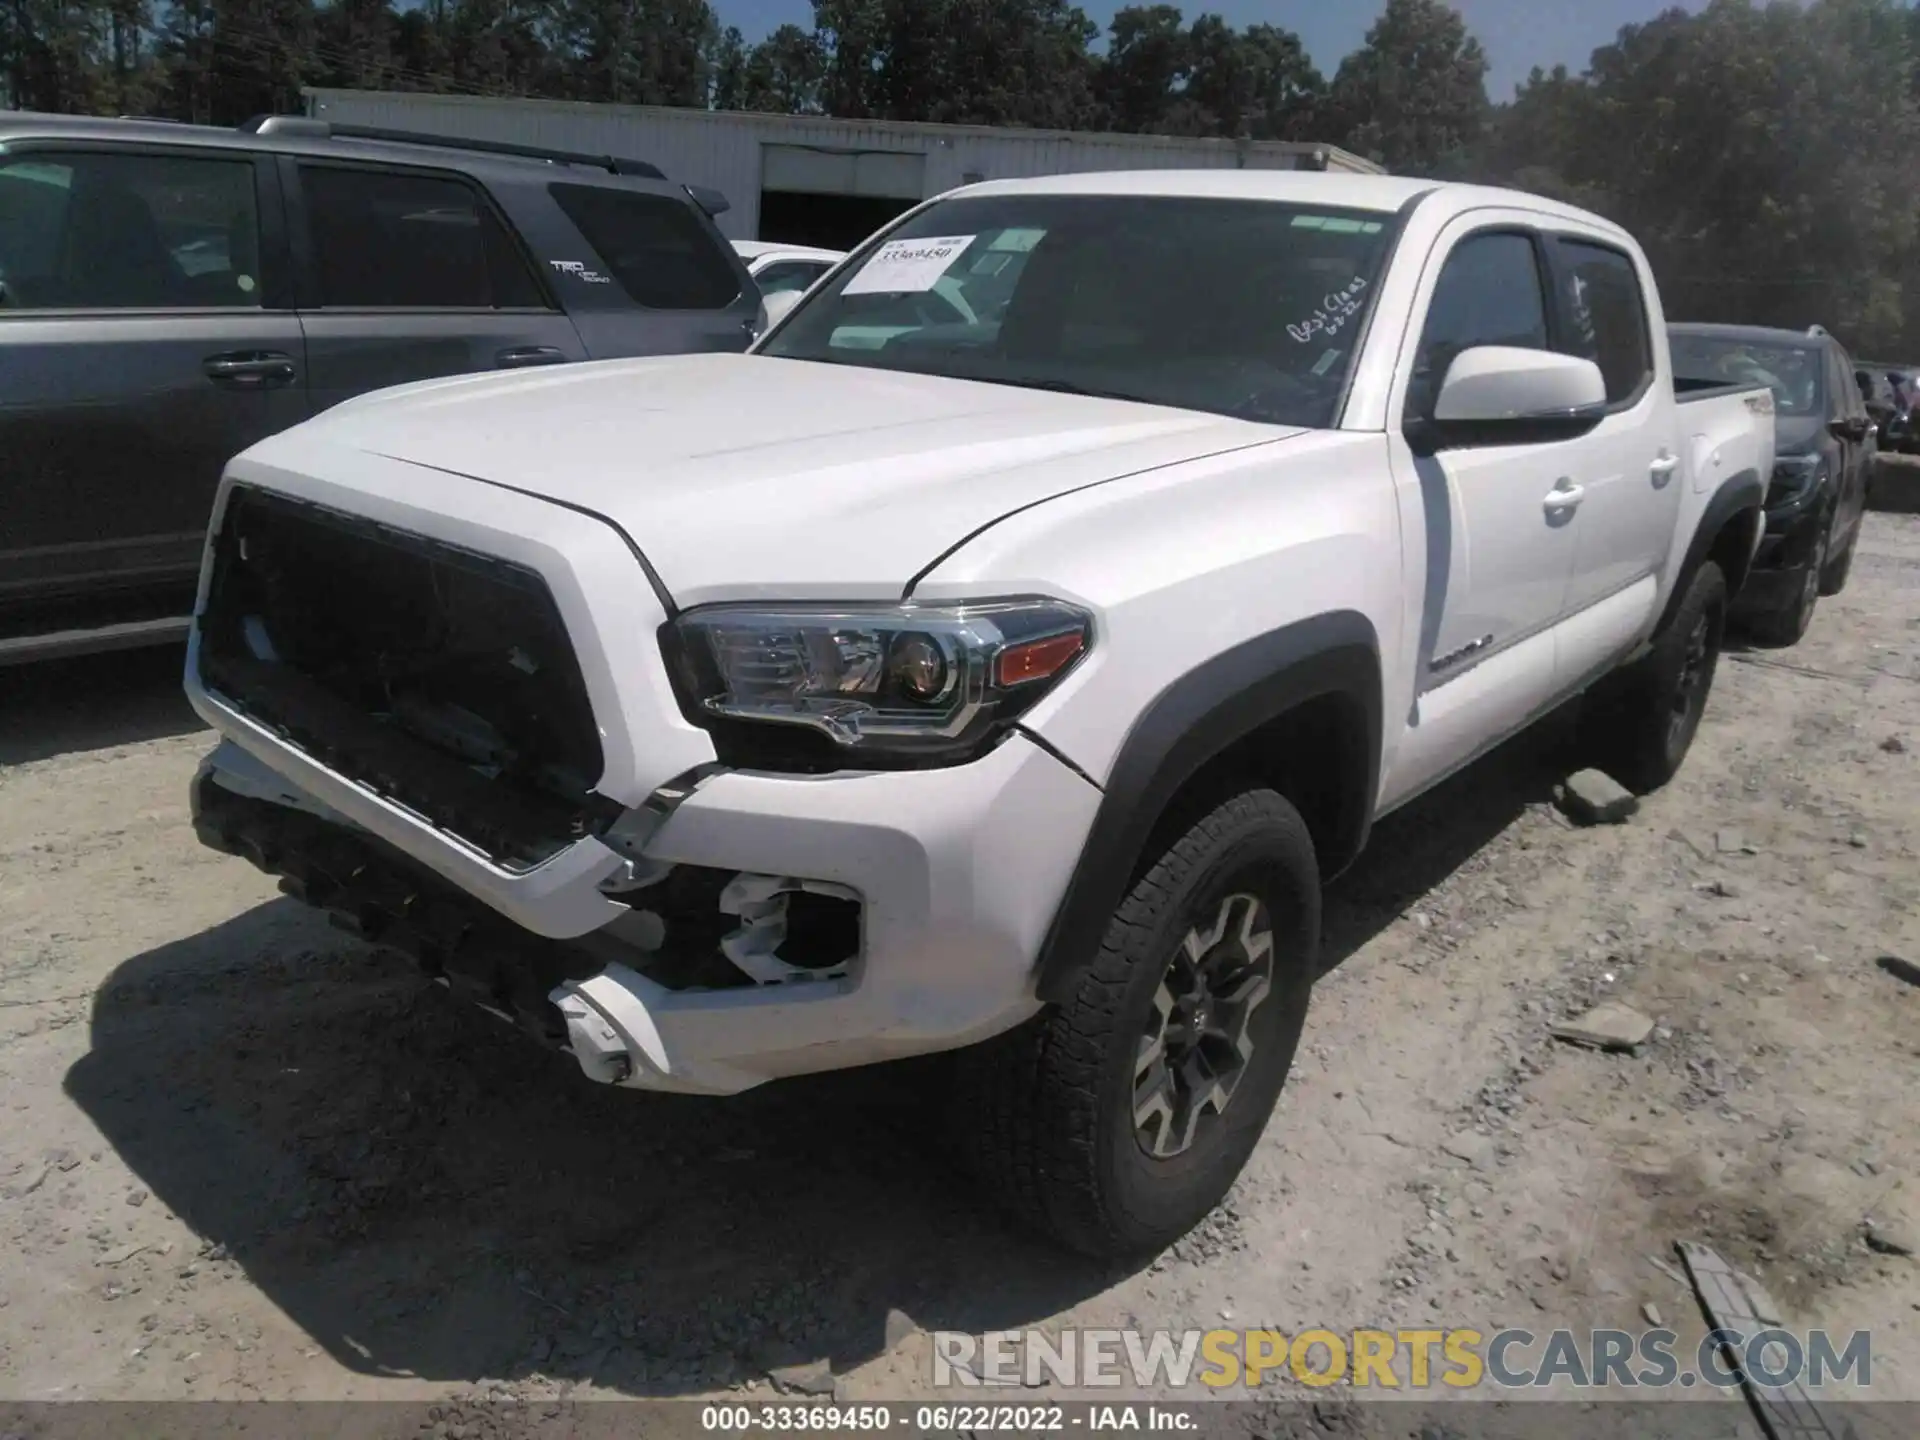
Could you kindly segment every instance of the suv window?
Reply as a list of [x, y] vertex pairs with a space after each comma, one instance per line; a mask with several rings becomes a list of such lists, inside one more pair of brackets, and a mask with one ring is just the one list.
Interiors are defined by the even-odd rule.
[[408, 308], [475, 309], [548, 308], [542, 290], [500, 221], [470, 183], [452, 177], [302, 164], [299, 171], [322, 306], [337, 308]]
[[1829, 343], [1830, 364], [1833, 368], [1832, 382], [1838, 418], [1856, 419], [1865, 418], [1865, 399], [1861, 392], [1852, 360], [1843, 347], [1836, 343]]
[[258, 226], [252, 161], [123, 152], [33, 152], [0, 159], [0, 309], [108, 309], [258, 307], [261, 303]]
[[1605, 378], [1608, 404], [1617, 406], [1635, 398], [1652, 379], [1653, 365], [1644, 298], [1634, 264], [1626, 253], [1595, 243], [1562, 239], [1558, 245], [1562, 283], [1561, 309], [1567, 320], [1566, 351], [1597, 363]]
[[1447, 259], [1435, 285], [1410, 382], [1406, 413], [1411, 417], [1429, 417], [1448, 368], [1462, 351], [1478, 346], [1502, 346], [1545, 350], [1549, 348], [1546, 300], [1533, 238], [1514, 231], [1472, 235], [1457, 245]]
[[635, 304], [654, 309], [721, 309], [731, 304], [742, 292], [736, 270], [720, 243], [698, 219], [688, 204], [666, 196], [584, 185], [556, 184], [549, 186], [553, 198]]

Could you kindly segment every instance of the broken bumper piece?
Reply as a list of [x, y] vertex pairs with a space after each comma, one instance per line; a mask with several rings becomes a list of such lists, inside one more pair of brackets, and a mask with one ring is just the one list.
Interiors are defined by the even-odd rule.
[[[681, 993], [632, 967], [672, 957], [671, 949], [643, 951], [621, 937], [647, 927], [616, 925], [605, 934], [571, 942], [531, 935], [338, 815], [281, 783], [241, 751], [203, 765], [192, 792], [193, 825], [202, 842], [279, 877], [283, 892], [326, 913], [336, 928], [406, 955], [459, 996], [508, 1021], [542, 1044], [570, 1052], [588, 1077], [601, 1083], [697, 1093], [736, 1093], [768, 1078], [722, 1064], [680, 1064], [667, 1046], [655, 1015]], [[788, 935], [786, 898], [809, 885], [848, 905], [844, 887], [742, 874], [718, 891], [720, 922], [733, 925], [704, 970], [709, 977], [731, 976], [734, 987], [845, 979], [848, 963], [811, 970], [784, 961], [775, 953]], [[857, 940], [857, 923], [841, 931]], [[738, 952], [738, 972], [725, 963]], [[662, 936], [670, 920], [651, 927]]]
[[[579, 910], [582, 885], [611, 905], [615, 918], [585, 933], [540, 935], [514, 920], [487, 888], [472, 894], [413, 852], [423, 837], [344, 785], [340, 807], [229, 739], [203, 765], [192, 792], [196, 831], [209, 847], [245, 857], [353, 933], [411, 955], [452, 989], [574, 1057], [590, 1079], [639, 1089], [732, 1095], [774, 1079], [953, 1049], [1008, 1028], [1035, 1012], [1031, 969], [1099, 793], [1046, 752], [1017, 738], [965, 769], [864, 776], [847, 782], [724, 772], [701, 785], [644, 839], [644, 862], [621, 861], [619, 875], [572, 877], [574, 852], [502, 881], [554, 889], [553, 902]], [[1073, 831], [1073, 846], [1031, 847], [1038, 827]]]

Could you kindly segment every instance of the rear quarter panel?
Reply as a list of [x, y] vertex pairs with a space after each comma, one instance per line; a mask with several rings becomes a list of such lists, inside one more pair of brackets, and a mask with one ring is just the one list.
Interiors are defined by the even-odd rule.
[[[1680, 454], [1686, 459], [1688, 482], [1667, 571], [1668, 579], [1660, 606], [1664, 614], [1673, 589], [1682, 579], [1687, 553], [1720, 491], [1728, 482], [1746, 474], [1757, 476], [1764, 490], [1772, 475], [1775, 453], [1775, 413], [1771, 393], [1760, 386], [1747, 390], [1683, 400], [1675, 406]], [[1751, 548], [1757, 550], [1764, 532], [1764, 524], [1753, 526]]]

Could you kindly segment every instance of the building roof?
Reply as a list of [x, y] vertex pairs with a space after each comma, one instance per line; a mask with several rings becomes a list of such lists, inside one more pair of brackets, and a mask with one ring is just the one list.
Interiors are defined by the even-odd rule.
[[323, 116], [333, 102], [373, 98], [403, 98], [449, 109], [544, 111], [605, 116], [639, 122], [650, 120], [692, 122], [719, 127], [745, 127], [760, 133], [784, 131], [842, 131], [851, 139], [876, 130], [936, 144], [964, 137], [1074, 143], [1097, 147], [1124, 147], [1138, 151], [1175, 153], [1238, 152], [1260, 157], [1303, 156], [1322, 158], [1334, 169], [1360, 173], [1385, 173], [1379, 164], [1336, 146], [1317, 142], [1192, 137], [1098, 131], [1082, 131], [837, 117], [814, 114], [796, 115], [528, 98], [461, 96], [432, 92], [390, 92], [302, 87], [311, 112]]

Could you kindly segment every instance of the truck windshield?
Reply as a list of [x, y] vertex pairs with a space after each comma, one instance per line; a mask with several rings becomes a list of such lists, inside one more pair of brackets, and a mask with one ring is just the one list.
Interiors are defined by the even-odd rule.
[[933, 205], [862, 252], [836, 279], [809, 297], [761, 349], [775, 357], [910, 371], [1214, 412], [1258, 422], [1327, 429], [1334, 422], [1395, 224], [1393, 215], [1256, 201], [1144, 196], [965, 196]]
[[1754, 342], [1734, 337], [1674, 334], [1671, 345], [1674, 374], [1681, 379], [1704, 382], [1765, 385], [1773, 391], [1778, 412], [1792, 417], [1817, 414], [1823, 403], [1823, 352], [1816, 347]]

